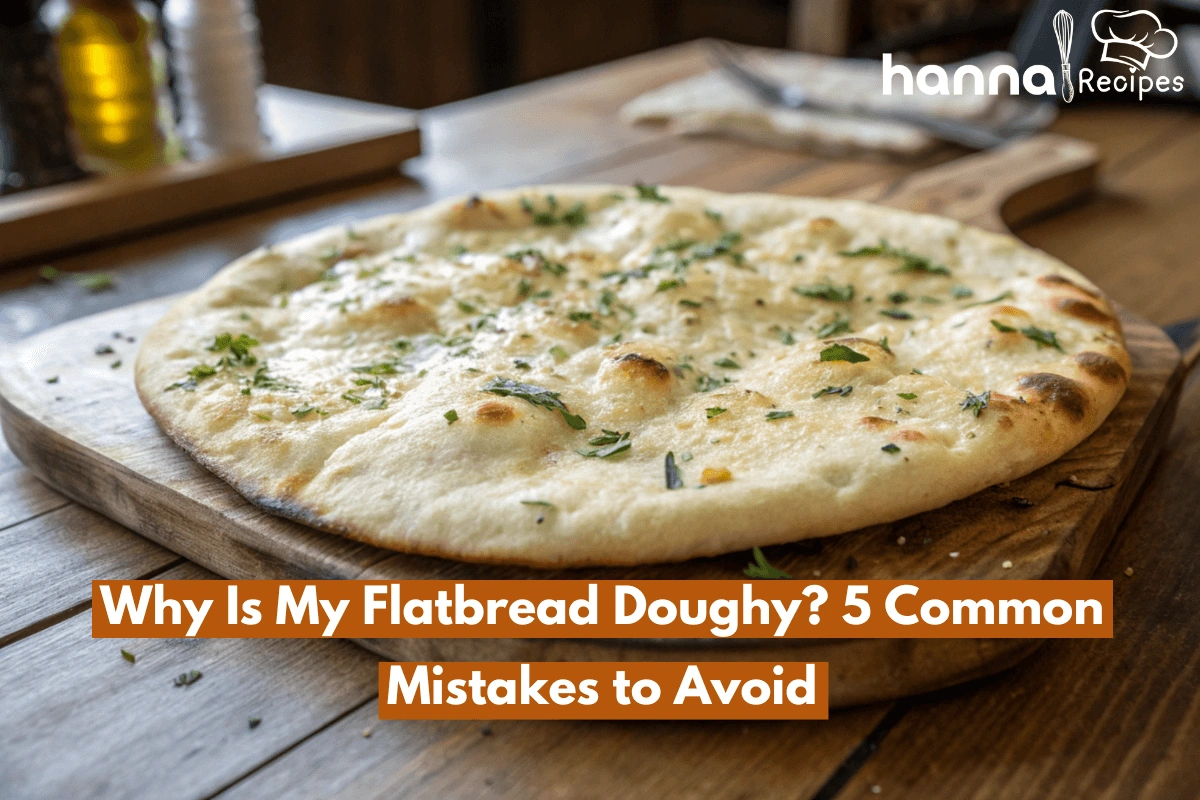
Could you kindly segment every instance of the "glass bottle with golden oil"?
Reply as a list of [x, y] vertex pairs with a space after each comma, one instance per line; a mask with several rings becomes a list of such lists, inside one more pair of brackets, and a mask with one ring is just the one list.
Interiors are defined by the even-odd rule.
[[160, 93], [156, 85], [151, 51], [157, 36], [156, 22], [141, 13], [132, 0], [60, 0], [55, 29], [63, 84], [80, 152], [80, 160], [89, 168], [104, 172], [134, 171], [166, 162], [168, 137], [162, 127], [164, 116], [159, 113]]

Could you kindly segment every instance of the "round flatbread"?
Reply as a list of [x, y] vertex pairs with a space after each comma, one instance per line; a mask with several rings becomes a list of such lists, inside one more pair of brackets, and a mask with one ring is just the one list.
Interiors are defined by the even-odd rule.
[[318, 528], [392, 549], [466, 560], [560, 566], [674, 561], [843, 532], [932, 509], [1050, 463], [1094, 431], [1123, 395], [1131, 364], [1111, 304], [1081, 274], [1021, 242], [945, 219], [854, 202], [644, 186], [541, 186], [458, 199], [261, 249], [236, 261], [172, 309], [144, 339], [135, 375], [145, 407], [176, 442], [254, 503]]

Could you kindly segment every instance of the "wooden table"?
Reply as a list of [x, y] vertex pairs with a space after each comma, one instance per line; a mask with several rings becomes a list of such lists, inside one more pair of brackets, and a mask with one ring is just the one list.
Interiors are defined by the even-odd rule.
[[[8, 451], [0, 448], [0, 784], [4, 797], [347, 797], [401, 796], [618, 797], [1196, 797], [1200, 792], [1200, 381], [1186, 387], [1171, 441], [1098, 572], [1115, 581], [1116, 633], [1112, 640], [1057, 640], [1002, 676], [932, 695], [834, 713], [827, 723], [386, 723], [376, 720], [376, 659], [347, 641], [115, 641], [90, 639], [90, 581], [96, 578], [203, 577], [204, 570], [65, 499], [30, 476]], [[698, 47], [685, 45], [434, 110], [426, 117], [426, 156], [398, 176], [61, 258], [57, 269], [111, 272], [117, 287], [94, 294], [70, 283], [39, 284], [36, 263], [0, 272], [0, 340], [9, 341], [66, 319], [195, 286], [237, 254], [324, 224], [410, 208], [447, 194], [536, 181], [657, 182], [831, 196], [962, 154], [949, 148], [911, 164], [826, 160], [718, 139], [676, 139], [655, 128], [625, 128], [614, 117], [621, 103], [646, 89], [707, 67]], [[1054, 130], [1097, 142], [1105, 158], [1098, 195], [1084, 205], [1020, 229], [1020, 236], [1081, 269], [1120, 302], [1159, 325], [1200, 314], [1200, 119], [1193, 111], [1128, 107], [1069, 109]], [[175, 688], [172, 677], [195, 668], [205, 676], [190, 688]], [[137, 655], [136, 665], [121, 659], [121, 645]]]

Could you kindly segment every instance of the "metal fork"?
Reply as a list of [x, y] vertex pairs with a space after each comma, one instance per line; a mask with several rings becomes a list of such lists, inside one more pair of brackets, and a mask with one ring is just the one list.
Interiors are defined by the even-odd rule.
[[1014, 138], [1036, 131], [1047, 123], [1054, 110], [1046, 104], [1024, 100], [1020, 102], [1025, 106], [1001, 126], [991, 127], [922, 114], [899, 111], [883, 111], [858, 107], [850, 108], [840, 107], [812, 99], [800, 86], [781, 84], [746, 66], [733, 46], [724, 42], [717, 41], [710, 44], [710, 52], [724, 71], [769, 104], [792, 109], [808, 109], [841, 113], [849, 112], [862, 117], [903, 123], [919, 128], [939, 139], [977, 149], [989, 149], [1003, 144]]

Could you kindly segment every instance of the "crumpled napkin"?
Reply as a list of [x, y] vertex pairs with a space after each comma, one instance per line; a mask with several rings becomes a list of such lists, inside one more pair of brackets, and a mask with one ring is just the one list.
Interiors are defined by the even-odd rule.
[[[964, 80], [965, 95], [926, 95], [916, 88], [913, 95], [903, 95], [900, 77], [893, 79], [893, 95], [882, 95], [881, 63], [873, 60], [836, 58], [788, 51], [743, 48], [747, 65], [776, 81], [803, 87], [813, 100], [845, 112], [789, 109], [771, 106], [722, 70], [715, 70], [668, 84], [636, 97], [621, 108], [619, 118], [628, 123], [652, 121], [666, 122], [679, 134], [721, 134], [783, 149], [801, 149], [838, 154], [856, 151], [879, 151], [902, 157], [917, 156], [934, 146], [938, 141], [920, 129], [898, 122], [855, 116], [852, 109], [900, 110], [984, 123], [997, 120], [1013, 112], [1007, 78], [1000, 80], [1000, 95], [974, 95], [974, 78]], [[996, 52], [963, 62], [978, 65], [986, 78], [995, 65], [1016, 63], [1010, 53]], [[946, 67], [951, 87], [955, 64]], [[919, 65], [908, 65], [915, 78]]]

